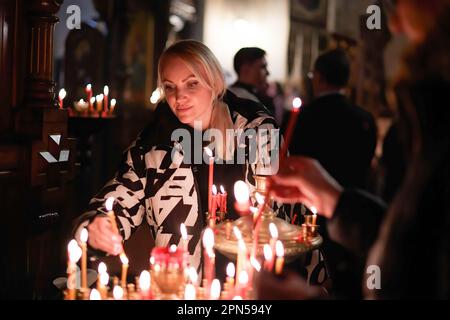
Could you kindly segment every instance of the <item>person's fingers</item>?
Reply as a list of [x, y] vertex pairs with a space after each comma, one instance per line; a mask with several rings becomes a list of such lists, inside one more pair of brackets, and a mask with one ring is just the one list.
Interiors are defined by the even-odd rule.
[[100, 232], [107, 235], [111, 237], [111, 240], [117, 243], [121, 243], [122, 241], [122, 236], [118, 233], [114, 231], [110, 222], [109, 223], [109, 219], [103, 219], [107, 221], [102, 221], [102, 222], [99, 226]]
[[111, 225], [106, 217], [96, 217], [92, 223], [88, 225], [89, 235], [88, 242], [93, 248], [101, 250], [111, 254], [115, 255], [119, 254], [122, 250], [122, 239], [121, 235], [113, 231]]

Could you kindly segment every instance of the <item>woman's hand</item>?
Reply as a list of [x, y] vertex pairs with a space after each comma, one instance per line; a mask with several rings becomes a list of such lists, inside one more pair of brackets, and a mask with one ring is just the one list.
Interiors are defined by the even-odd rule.
[[89, 235], [88, 241], [89, 245], [96, 249], [101, 250], [107, 253], [112, 255], [116, 255], [120, 254], [123, 250], [122, 241], [122, 236], [118, 233], [114, 231], [108, 217], [98, 216], [88, 225], [88, 229]]
[[301, 202], [310, 207], [315, 207], [319, 213], [328, 218], [331, 218], [343, 189], [336, 180], [331, 177], [318, 161], [311, 158], [303, 157], [288, 157], [283, 162], [277, 175], [271, 177], [271, 182], [272, 195], [278, 200], [285, 203], [292, 203]]

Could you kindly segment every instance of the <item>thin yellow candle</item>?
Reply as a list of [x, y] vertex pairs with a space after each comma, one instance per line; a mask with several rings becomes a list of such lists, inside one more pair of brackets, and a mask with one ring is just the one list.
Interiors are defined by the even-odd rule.
[[210, 298], [213, 300], [218, 300], [220, 297], [221, 291], [221, 287], [220, 282], [218, 279], [214, 279], [212, 282], [210, 292]]
[[82, 253], [81, 274], [81, 285], [82, 289], [87, 289], [87, 248], [88, 232], [86, 228], [83, 228], [81, 232], [80, 237]]
[[270, 245], [268, 244], [264, 244], [263, 251], [265, 260], [264, 264], [264, 268], [265, 270], [270, 272], [272, 270], [273, 264], [273, 252]]
[[282, 243], [279, 239], [276, 243], [276, 257], [277, 255], [275, 266], [275, 272], [278, 276], [279, 275], [282, 273], [284, 262], [284, 248]]
[[74, 300], [76, 295], [75, 296], [76, 290], [76, 270], [77, 272], [76, 264], [82, 255], [82, 251], [75, 240], [71, 240], [68, 245], [68, 267], [67, 271], [68, 275], [67, 282], [67, 290], [68, 288], [67, 297], [68, 300]]
[[316, 226], [317, 218], [317, 209], [315, 207], [311, 207], [311, 211], [313, 214], [312, 221], [312, 225], [315, 226]]
[[122, 264], [121, 284], [122, 288], [126, 288], [126, 282], [128, 266], [129, 261], [125, 254], [122, 252], [120, 255], [120, 257]]
[[116, 221], [115, 215], [113, 209], [113, 205], [115, 200], [114, 197], [109, 197], [105, 202], [105, 207], [107, 211], [107, 215], [109, 219], [112, 226], [114, 232], [119, 233], [119, 232]]
[[101, 275], [107, 272], [107, 268], [105, 263], [103, 262], [102, 262], [98, 265], [98, 269], [97, 286], [97, 290], [101, 292], [102, 283], [101, 282]]

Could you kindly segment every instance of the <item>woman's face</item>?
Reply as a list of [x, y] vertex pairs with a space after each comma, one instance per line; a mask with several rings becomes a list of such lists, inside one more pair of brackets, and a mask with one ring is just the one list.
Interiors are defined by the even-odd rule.
[[179, 57], [167, 57], [164, 62], [161, 73], [161, 77], [166, 99], [171, 109], [181, 123], [194, 127], [194, 121], [202, 121], [202, 129], [209, 128], [212, 110], [212, 91], [201, 84], [198, 78], [192, 73], [184, 62]]

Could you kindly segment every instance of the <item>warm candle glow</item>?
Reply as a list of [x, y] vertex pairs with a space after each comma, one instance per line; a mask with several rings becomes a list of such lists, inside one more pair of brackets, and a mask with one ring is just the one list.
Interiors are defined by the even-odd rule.
[[63, 100], [66, 96], [67, 94], [66, 90], [64, 88], [60, 90], [59, 93], [59, 99]]
[[259, 205], [260, 205], [264, 204], [265, 200], [265, 197], [259, 193], [257, 192], [256, 191], [255, 196], [256, 200]]
[[86, 91], [91, 91], [92, 89], [92, 85], [91, 84], [87, 84], [86, 89]]
[[139, 285], [141, 290], [143, 291], [147, 291], [150, 289], [151, 281], [151, 276], [149, 272], [145, 270], [141, 272], [139, 279]]
[[120, 259], [122, 263], [122, 264], [127, 265], [128, 265], [129, 261], [127, 257], [124, 253], [121, 253], [120, 255]]
[[238, 281], [241, 286], [246, 286], [248, 284], [249, 278], [247, 271], [244, 270], [240, 272]]
[[264, 255], [264, 257], [266, 261], [270, 261], [272, 259], [273, 255], [272, 250], [270, 246], [271, 245], [265, 244], [264, 245], [263, 249]]
[[90, 295], [90, 300], [101, 300], [101, 295], [99, 291], [95, 289], [92, 289]]
[[80, 239], [82, 243], [86, 243], [88, 239], [88, 232], [86, 228], [83, 228], [80, 235]]
[[207, 228], [204, 232], [203, 237], [203, 244], [206, 249], [212, 249], [214, 245], [214, 233], [212, 229], [211, 228]]
[[75, 263], [77, 263], [81, 257], [82, 253], [82, 251], [75, 240], [71, 240], [68, 245], [68, 253], [70, 262]]
[[92, 106], [96, 101], [96, 97], [91, 97], [89, 102], [90, 102]]
[[98, 267], [98, 272], [99, 274], [106, 273], [107, 271], [107, 267], [105, 263], [103, 262], [101, 262]]
[[254, 257], [253, 256], [250, 258], [250, 262], [254, 269], [258, 272], [261, 270], [261, 265], [258, 260]]
[[240, 296], [235, 296], [235, 298], [234, 296], [232, 300], [242, 300], [244, 299]]
[[239, 204], [247, 204], [249, 200], [249, 190], [247, 185], [244, 181], [238, 180], [234, 185], [234, 193], [236, 200]]
[[103, 90], [104, 96], [108, 96], [109, 94], [109, 87], [106, 85], [105, 85]]
[[250, 209], [250, 210], [254, 215], [258, 213], [259, 209], [255, 207], [251, 206]]
[[114, 109], [117, 103], [117, 100], [115, 99], [111, 99], [110, 103], [111, 107], [111, 109]]
[[100, 282], [103, 286], [107, 286], [109, 282], [109, 275], [106, 271], [100, 274]]
[[212, 282], [211, 287], [211, 291], [210, 293], [211, 299], [215, 300], [220, 298], [221, 291], [221, 287], [220, 283], [218, 279], [214, 279]]
[[217, 193], [217, 189], [216, 185], [213, 184], [212, 187], [212, 191], [213, 195], [217, 195], [218, 191]]
[[235, 274], [235, 267], [234, 263], [230, 262], [227, 266], [226, 273], [229, 278], [234, 278]]
[[301, 98], [297, 97], [296, 96], [293, 100], [292, 104], [293, 108], [298, 110], [302, 105], [302, 101]]
[[155, 259], [152, 255], [152, 257], [150, 257], [149, 261], [151, 265], [154, 265], [155, 263]]
[[124, 292], [122, 288], [122, 287], [119, 286], [115, 286], [113, 290], [113, 296], [115, 300], [122, 300]]
[[223, 186], [221, 184], [220, 189], [221, 193], [224, 194], [225, 192], [225, 190]]
[[195, 267], [191, 266], [190, 268], [189, 266], [188, 275], [189, 273], [189, 278], [192, 284], [197, 284], [198, 279], [198, 275], [196, 270]]
[[169, 252], [171, 253], [175, 253], [177, 250], [177, 246], [174, 244], [172, 244], [169, 248]]
[[114, 200], [115, 200], [114, 197], [109, 197], [105, 202], [105, 204], [106, 210], [111, 211], [112, 211]]
[[281, 241], [279, 240], [277, 240], [276, 245], [276, 256], [279, 257], [283, 257], [284, 255], [284, 247]]
[[185, 289], [185, 297], [184, 295], [185, 300], [195, 300], [196, 298], [196, 290], [194, 285], [190, 284], [186, 284]]
[[269, 230], [272, 238], [278, 238], [278, 230], [275, 224], [274, 223], [270, 223], [269, 226]]

